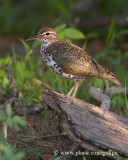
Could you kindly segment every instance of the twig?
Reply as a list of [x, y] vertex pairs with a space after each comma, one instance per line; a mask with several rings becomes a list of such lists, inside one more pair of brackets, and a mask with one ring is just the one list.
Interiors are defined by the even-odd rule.
[[47, 89], [51, 89], [49, 85], [38, 79], [34, 78], [33, 81], [35, 84], [39, 84], [42, 85]]
[[102, 102], [100, 106], [102, 108], [108, 110], [110, 109], [110, 104], [111, 100], [110, 99], [107, 95], [100, 93], [96, 87], [90, 87], [89, 89], [89, 93], [92, 97], [101, 102]]
[[13, 108], [17, 107], [17, 104], [20, 100], [17, 98], [11, 98], [9, 99], [2, 105], [1, 110], [1, 114], [3, 114], [4, 113], [7, 106], [9, 103], [12, 107], [13, 105]]
[[103, 90], [103, 94], [106, 94], [109, 98], [110, 96], [110, 95], [109, 91], [110, 93], [109, 86], [106, 80], [103, 80], [103, 86], [104, 84]]
[[21, 137], [29, 139], [44, 139], [54, 137], [66, 136], [68, 134], [64, 133], [59, 133], [61, 134], [56, 134], [44, 136], [39, 137], [38, 135], [38, 137], [32, 136], [21, 135]]
[[[109, 87], [107, 82], [108, 81], [104, 80], [103, 81], [104, 86], [103, 89], [101, 89], [94, 87], [90, 87], [89, 89], [89, 93], [92, 97], [101, 102], [102, 102], [100, 107], [108, 110], [110, 109], [110, 105], [111, 101], [110, 97], [115, 94], [124, 93], [125, 93], [125, 89], [124, 87], [112, 86]], [[126, 88], [126, 94], [128, 94], [128, 88]]]
[[[125, 93], [125, 88], [123, 87], [111, 86], [109, 90], [110, 94], [110, 96], [115, 95], [113, 94]], [[126, 88], [126, 94], [128, 94], [128, 88]]]
[[16, 110], [15, 114], [18, 115], [23, 116], [36, 114], [37, 112], [41, 112], [43, 110], [47, 110], [51, 108], [46, 104], [37, 104], [35, 105], [31, 108], [26, 110], [20, 109]]
[[[125, 93], [125, 88], [124, 87], [114, 86], [110, 86], [109, 91], [109, 93], [110, 97], [114, 95], [114, 94]], [[104, 90], [103, 89], [97, 88], [100, 92], [104, 93]], [[128, 88], [126, 88], [126, 94], [128, 94]]]
[[23, 108], [19, 108], [19, 102], [23, 102], [23, 101], [17, 98], [10, 98], [12, 99], [8, 99], [2, 106], [1, 113], [2, 115], [4, 113], [8, 103], [9, 104], [10, 104], [14, 112], [13, 116], [14, 115], [16, 115], [23, 116], [36, 114], [38, 112], [42, 112], [40, 111], [45, 110], [52, 109], [46, 104], [37, 104], [32, 107], [32, 108], [24, 110]]

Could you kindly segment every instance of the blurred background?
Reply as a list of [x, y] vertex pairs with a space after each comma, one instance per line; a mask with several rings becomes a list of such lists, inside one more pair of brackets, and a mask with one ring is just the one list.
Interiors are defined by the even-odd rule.
[[0, 34], [1, 34], [0, 41], [1, 42], [0, 49], [1, 54], [5, 53], [12, 43], [17, 43], [19, 38], [25, 38], [30, 37], [37, 34], [40, 28], [46, 26], [53, 28], [63, 24], [67, 27], [71, 27], [76, 28], [80, 30], [85, 34], [86, 38], [85, 40], [90, 44], [86, 46], [92, 45], [91, 49], [93, 53], [97, 53], [102, 50], [107, 46], [112, 46], [119, 49], [124, 53], [127, 49], [127, 33], [128, 21], [127, 12], [128, 4], [127, 0], [122, 0], [124, 1], [118, 0], [109, 1], [95, 0], [79, 0], [81, 1], [73, 0], [60, 0], [62, 1], [56, 0], [55, 1], [49, 0], [45, 1], [25, 0], [18, 0], [20, 1], [12, 0], [0, 0]]
[[[48, 68], [42, 59], [39, 52], [40, 50], [40, 43], [37, 41], [26, 43], [24, 40], [37, 34], [40, 28], [45, 27], [51, 27], [56, 31], [59, 38], [60, 39], [66, 40], [76, 44], [85, 50], [102, 65], [116, 74], [125, 89], [126, 89], [128, 82], [127, 74], [128, 68], [128, 0], [109, 0], [105, 1], [101, 0], [51, 0], [44, 1], [26, 0], [0, 0], [0, 104], [4, 103], [3, 93], [10, 94], [11, 92], [11, 88], [6, 74], [5, 73], [4, 68], [9, 67], [16, 81], [18, 88], [20, 97], [24, 100], [26, 104], [25, 107], [30, 107], [34, 104], [43, 102], [40, 96], [40, 92], [46, 88], [46, 84], [51, 88], [64, 93], [67, 94], [74, 82], [70, 80], [61, 77]], [[103, 87], [102, 80], [96, 79], [88, 79], [80, 83], [77, 97], [85, 101], [99, 106], [99, 102], [95, 101], [88, 93], [89, 86]], [[126, 92], [123, 94], [117, 94], [113, 96], [111, 105], [114, 112], [127, 117], [128, 113], [128, 105]], [[53, 125], [46, 124], [41, 128], [41, 134], [46, 133], [50, 133], [57, 127]], [[49, 114], [43, 113], [44, 118], [42, 123], [46, 120]], [[114, 83], [108, 82], [110, 86]], [[47, 125], [51, 127], [49, 130]]]

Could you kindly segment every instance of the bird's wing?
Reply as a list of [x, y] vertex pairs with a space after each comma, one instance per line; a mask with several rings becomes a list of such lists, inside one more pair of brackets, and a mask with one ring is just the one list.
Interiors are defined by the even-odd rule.
[[118, 78], [111, 72], [103, 67], [95, 60], [79, 47], [72, 44], [68, 42], [64, 41], [60, 41], [56, 43], [54, 43], [48, 47], [47, 51], [46, 52], [47, 54], [51, 54], [52, 52], [52, 57], [54, 61], [58, 64], [65, 73], [75, 75], [81, 77], [93, 77], [97, 78], [110, 80], [119, 85], [121, 84], [118, 80]]
[[63, 43], [60, 43], [59, 48], [58, 45], [54, 44], [52, 52], [54, 62], [55, 61], [56, 61], [65, 73], [76, 75], [82, 77], [97, 77], [97, 76], [101, 69], [99, 64], [90, 56], [84, 51], [80, 48], [67, 42], [63, 41]]

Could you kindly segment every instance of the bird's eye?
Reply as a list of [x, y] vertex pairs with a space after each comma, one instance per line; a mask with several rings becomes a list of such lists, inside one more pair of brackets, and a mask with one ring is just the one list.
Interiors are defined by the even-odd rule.
[[47, 32], [46, 35], [49, 35], [49, 32]]

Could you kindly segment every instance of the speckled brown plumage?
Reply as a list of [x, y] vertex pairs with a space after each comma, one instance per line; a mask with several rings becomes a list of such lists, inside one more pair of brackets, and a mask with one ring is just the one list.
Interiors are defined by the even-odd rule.
[[74, 97], [78, 87], [78, 80], [83, 79], [90, 77], [92, 77], [109, 80], [119, 85], [120, 85], [120, 83], [115, 75], [111, 72], [103, 67], [86, 52], [84, 51], [79, 47], [73, 44], [66, 41], [60, 40], [58, 38], [55, 31], [53, 29], [49, 28], [42, 28], [38, 33], [38, 35], [28, 40], [31, 40], [36, 39], [42, 41], [41, 51], [40, 49], [40, 51], [43, 58], [47, 65], [53, 69], [56, 73], [62, 76], [68, 78], [73, 79], [75, 80], [75, 84], [71, 90], [70, 91], [68, 95], [70, 95], [74, 89], [75, 94], [74, 92], [73, 96]]
[[[90, 56], [84, 51], [80, 48], [75, 45], [65, 41], [58, 41], [56, 42], [51, 44], [46, 50], [47, 53], [52, 53], [53, 57], [53, 60], [57, 62], [55, 63], [58, 63], [64, 72], [67, 73], [75, 75], [77, 75], [80, 77], [93, 77], [97, 78], [110, 80], [117, 84], [121, 84], [120, 83], [114, 74], [108, 70], [104, 68]], [[57, 54], [56, 52], [57, 50]]]

